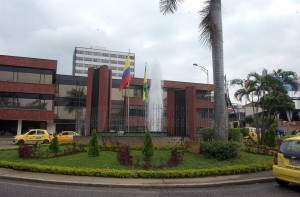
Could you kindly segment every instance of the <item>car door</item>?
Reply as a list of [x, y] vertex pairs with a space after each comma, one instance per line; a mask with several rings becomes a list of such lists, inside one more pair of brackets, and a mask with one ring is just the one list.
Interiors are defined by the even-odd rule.
[[68, 142], [73, 142], [73, 137], [75, 134], [76, 133], [72, 131], [68, 131]]
[[68, 132], [65, 131], [60, 134], [60, 138], [59, 141], [62, 142], [67, 142], [68, 140]]
[[45, 132], [42, 130], [37, 130], [36, 141], [37, 142], [40, 144], [41, 142], [42, 144], [45, 138]]
[[36, 131], [37, 130], [30, 130], [27, 135], [26, 138], [26, 143], [30, 144], [34, 144], [36, 141], [36, 136], [37, 138]]

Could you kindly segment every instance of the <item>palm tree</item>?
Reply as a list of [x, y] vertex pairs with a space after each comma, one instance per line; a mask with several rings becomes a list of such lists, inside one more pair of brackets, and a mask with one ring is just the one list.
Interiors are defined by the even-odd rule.
[[[262, 120], [266, 120], [265, 116], [270, 117], [271, 113], [275, 110], [282, 110], [282, 107], [289, 109], [292, 109], [290, 100], [287, 95], [287, 90], [285, 89], [285, 85], [291, 85], [292, 90], [296, 91], [298, 86], [297, 79], [295, 72], [289, 71], [284, 71], [280, 69], [268, 75], [260, 75], [256, 72], [248, 74], [247, 79], [244, 85], [243, 80], [239, 79], [232, 80], [232, 84], [241, 85], [243, 88], [237, 90], [234, 95], [240, 102], [244, 96], [250, 102], [249, 95], [252, 95], [252, 103], [253, 101], [253, 96], [255, 96], [257, 101], [256, 105], [255, 119], [255, 124], [258, 129], [258, 108], [261, 107], [262, 111]], [[265, 130], [268, 126], [264, 121], [262, 125], [261, 135], [261, 139], [258, 139], [260, 143], [264, 143], [264, 136]], [[286, 100], [286, 103], [283, 105], [281, 101]], [[283, 106], [280, 108], [279, 104]]]
[[[198, 13], [202, 16], [202, 20], [199, 26], [199, 30], [201, 33], [201, 41], [211, 49], [212, 53], [213, 70], [214, 86], [214, 97], [219, 99], [215, 99], [214, 104], [214, 140], [227, 141], [228, 139], [228, 119], [226, 103], [225, 96], [225, 84], [223, 56], [223, 42], [221, 0], [205, 0], [205, 7]], [[183, 2], [183, 0], [160, 0], [160, 11], [164, 14], [174, 13], [177, 9], [179, 3]]]
[[65, 109], [67, 109], [69, 113], [73, 112], [73, 111], [77, 112], [77, 111], [82, 109], [85, 105], [86, 99], [86, 95], [84, 93], [83, 87], [78, 89], [77, 88], [72, 89], [66, 93], [69, 95], [63, 99], [68, 103], [66, 104]]
[[[286, 92], [286, 90], [285, 85], [289, 85], [293, 91], [297, 91], [299, 85], [297, 81], [298, 79], [296, 73], [292, 71], [285, 71], [281, 69], [276, 70], [278, 71], [273, 70], [272, 75], [276, 80], [278, 85], [277, 87], [279, 88], [283, 88], [284, 89], [282, 91]], [[278, 89], [279, 91], [281, 90], [279, 89]]]

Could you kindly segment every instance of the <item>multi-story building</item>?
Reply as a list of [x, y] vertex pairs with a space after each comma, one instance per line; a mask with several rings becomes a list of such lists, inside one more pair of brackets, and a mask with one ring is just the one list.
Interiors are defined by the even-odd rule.
[[50, 60], [30, 58], [9, 56], [0, 55], [0, 130], [5, 130], [20, 134], [21, 132], [31, 128], [40, 128], [52, 130], [55, 126], [53, 122], [54, 118], [55, 81], [57, 65], [57, 60]]
[[[126, 91], [119, 91], [120, 79], [112, 79], [113, 72], [108, 65], [104, 65], [99, 68], [90, 67], [88, 70], [88, 77], [56, 74], [57, 62], [54, 60], [48, 60], [22, 57], [4, 56], [0, 57], [0, 130], [9, 130], [19, 134], [25, 132], [31, 128], [40, 128], [47, 129], [51, 134], [55, 131], [59, 132], [63, 130], [75, 130], [84, 135], [89, 135], [91, 129], [95, 129], [99, 132], [124, 131], [129, 127], [130, 132], [140, 132], [144, 131], [147, 124], [147, 104], [143, 102], [142, 96], [143, 88], [143, 78], [132, 78], [129, 86]], [[170, 136], [185, 136], [196, 139], [196, 129], [208, 126], [213, 116], [213, 100], [207, 99], [213, 90], [213, 85], [209, 84], [204, 84], [173, 81], [164, 81], [163, 92], [163, 106], [164, 110], [162, 122], [162, 131]], [[153, 106], [156, 108], [161, 106]]]
[[135, 69], [135, 54], [133, 53], [114, 51], [107, 50], [101, 49], [90, 48], [76, 47], [74, 51], [73, 58], [73, 75], [76, 76], [87, 76], [89, 67], [98, 68], [104, 65], [108, 65], [109, 67], [112, 71], [112, 79], [120, 79], [122, 78], [123, 70], [127, 56], [130, 55], [130, 60], [131, 76], [134, 77]]

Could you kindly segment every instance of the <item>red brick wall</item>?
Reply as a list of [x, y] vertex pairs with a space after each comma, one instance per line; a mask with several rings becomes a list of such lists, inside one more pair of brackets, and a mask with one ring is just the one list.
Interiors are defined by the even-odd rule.
[[89, 136], [90, 134], [91, 113], [92, 101], [92, 95], [93, 85], [94, 69], [95, 68], [91, 67], [89, 69], [88, 67], [88, 72], [87, 89], [86, 107], [86, 123], [85, 127], [86, 131], [86, 135]]
[[[165, 80], [164, 83], [164, 87], [169, 88], [180, 89], [184, 89], [188, 87], [193, 86], [197, 89], [195, 90], [209, 90], [213, 91], [213, 89], [214, 89], [212, 84], [205, 84], [195, 83], [187, 82], [169, 81]], [[130, 84], [135, 85], [143, 85], [143, 79], [141, 78], [133, 78], [130, 82]], [[151, 82], [151, 80], [148, 80], [149, 85]]]
[[167, 110], [168, 110], [167, 114], [168, 120], [167, 119], [168, 131], [168, 136], [174, 136], [175, 132], [175, 121], [174, 123], [175, 117], [175, 91], [171, 89], [169, 89], [167, 93], [167, 100], [168, 106]]
[[50, 60], [33, 58], [23, 57], [10, 56], [0, 55], [0, 64], [3, 65], [14, 66], [18, 66], [30, 68], [43, 68], [52, 70], [56, 70], [57, 68], [57, 61], [55, 60]]
[[110, 91], [111, 83], [110, 74], [108, 66], [102, 66], [100, 67], [99, 86], [99, 94], [98, 107], [99, 105], [98, 112], [98, 116], [97, 118], [98, 122], [98, 126], [97, 131], [107, 131], [108, 129], [108, 113], [110, 113], [110, 111], [109, 111], [111, 104], [110, 106], [111, 101], [110, 96]]
[[55, 85], [39, 84], [18, 83], [12, 82], [0, 82], [0, 91], [7, 92], [12, 92], [27, 93], [46, 94], [50, 94], [55, 95]]
[[186, 117], [187, 129], [186, 127], [187, 136], [189, 136], [191, 140], [196, 140], [196, 90], [194, 86], [192, 86], [186, 88]]
[[54, 111], [33, 110], [27, 110], [21, 109], [23, 110], [17, 109], [0, 109], [0, 119], [7, 120], [23, 120], [42, 121], [48, 121], [52, 122], [54, 119]]

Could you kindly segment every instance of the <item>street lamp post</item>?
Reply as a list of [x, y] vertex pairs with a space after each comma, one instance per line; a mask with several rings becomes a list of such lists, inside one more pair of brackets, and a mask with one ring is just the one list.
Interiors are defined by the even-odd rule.
[[[209, 79], [208, 70], [202, 66], [199, 65], [195, 63], [193, 65], [201, 68], [205, 73], [207, 77], [207, 84], [209, 84]], [[208, 104], [207, 108], [208, 120], [208, 125], [209, 123], [209, 117], [210, 119], [209, 114], [209, 99], [210, 101], [209, 94], [209, 90], [207, 90], [207, 103], [208, 101], [207, 106]]]

